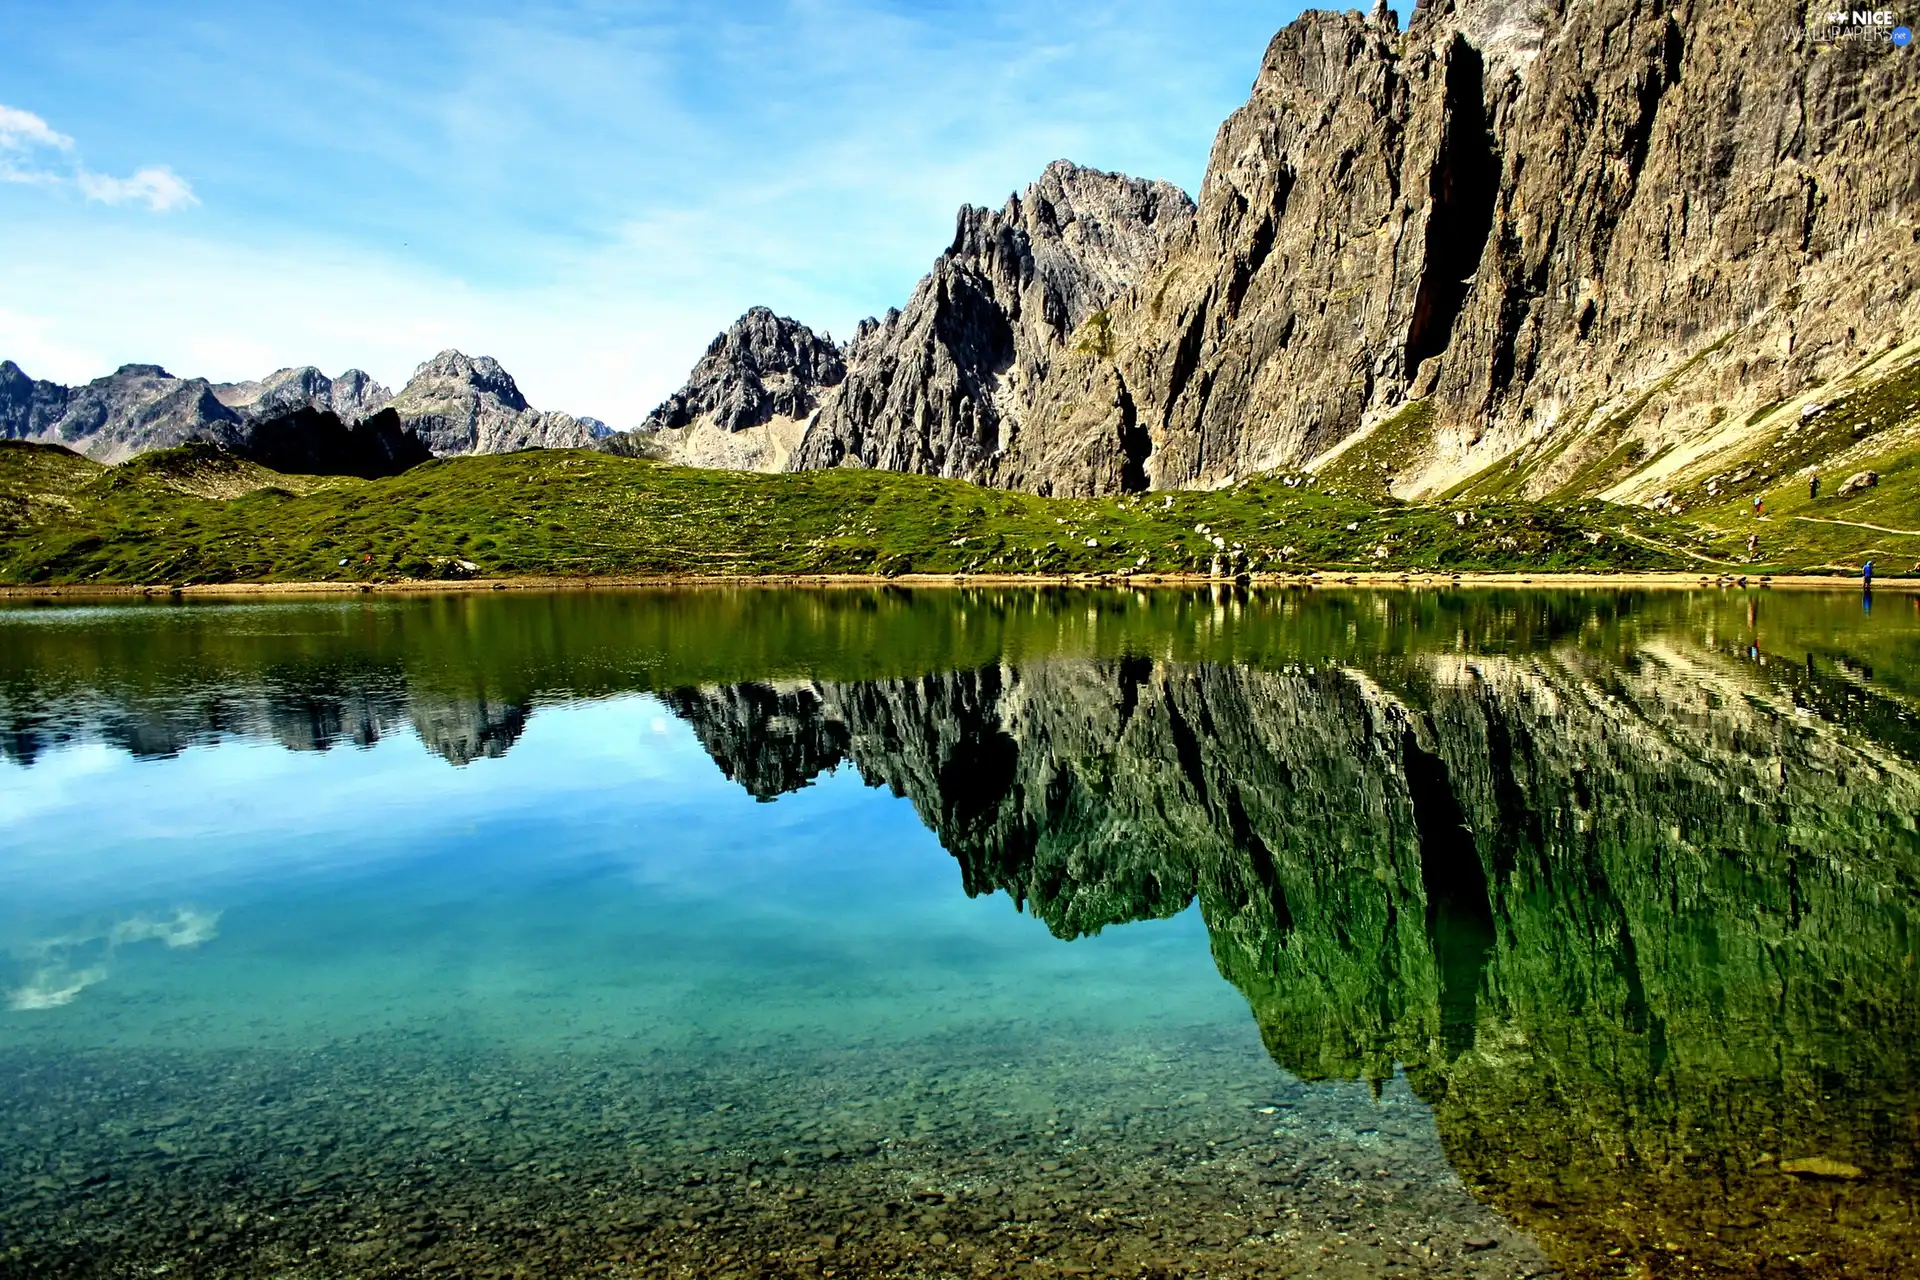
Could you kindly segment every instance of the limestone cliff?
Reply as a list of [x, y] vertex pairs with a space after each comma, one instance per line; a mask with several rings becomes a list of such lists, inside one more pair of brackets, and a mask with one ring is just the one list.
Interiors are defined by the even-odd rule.
[[1393, 420], [1380, 454], [1401, 493], [1440, 490], [1534, 443], [1523, 491], [1593, 490], [1618, 481], [1658, 453], [1829, 378], [1915, 334], [1920, 93], [1913, 62], [1888, 46], [1794, 36], [1805, 15], [1788, 5], [1721, 0], [1674, 8], [1626, 0], [1526, 8], [1473, 0], [1419, 8], [1404, 34], [1385, 16], [1309, 14], [1272, 41], [1250, 101], [1223, 126], [1211, 159], [1194, 234], [1117, 309], [1114, 375], [1131, 388], [1154, 435], [1153, 480], [1163, 486], [1214, 482], [1254, 469], [1319, 461], [1361, 431]]
[[[998, 216], [966, 209], [953, 245], [904, 310], [855, 339], [848, 378], [795, 454], [795, 466], [863, 465], [942, 474], [1061, 494], [1217, 485], [1259, 469], [1309, 467], [1413, 497], [1473, 481], [1523, 495], [1598, 493], [1650, 499], [1679, 469], [1698, 469], [1788, 427], [1808, 394], [1909, 358], [1920, 331], [1920, 62], [1883, 40], [1842, 39], [1782, 0], [1602, 0], [1522, 6], [1502, 0], [1441, 0], [1416, 9], [1405, 31], [1391, 12], [1308, 12], [1273, 38], [1247, 102], [1219, 129], [1194, 215], [1172, 191], [1058, 166]], [[1121, 251], [1088, 256], [1074, 227], [1125, 228]], [[1076, 192], [1097, 192], [1093, 217], [1076, 219]]]

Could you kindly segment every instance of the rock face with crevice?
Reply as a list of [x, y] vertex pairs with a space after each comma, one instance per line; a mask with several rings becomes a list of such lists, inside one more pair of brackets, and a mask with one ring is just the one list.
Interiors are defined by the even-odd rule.
[[1624, 492], [1701, 451], [1750, 443], [1768, 409], [1920, 334], [1920, 63], [1885, 43], [1808, 37], [1801, 10], [1773, 0], [1705, 0], [1679, 9], [1642, 0], [1520, 6], [1501, 0], [1443, 0], [1416, 9], [1404, 32], [1392, 12], [1308, 12], [1272, 39], [1248, 101], [1221, 126], [1194, 215], [1096, 220], [1143, 229], [1073, 289], [1031, 260], [1088, 261], [1036, 211], [1078, 171], [1062, 164], [999, 215], [965, 211], [954, 244], [903, 311], [860, 333], [845, 390], [826, 406], [796, 456], [796, 466], [864, 465], [941, 474], [1061, 494], [1216, 485], [1264, 468], [1338, 465], [1342, 448], [1384, 427], [1386, 481], [1401, 495], [1436, 493], [1511, 459], [1522, 494]]
[[1404, 494], [1439, 490], [1544, 437], [1557, 449], [1531, 470], [1528, 492], [1605, 488], [1657, 451], [1838, 373], [1916, 327], [1914, 208], [1920, 205], [1920, 169], [1912, 140], [1920, 96], [1911, 61], [1868, 46], [1782, 43], [1801, 15], [1783, 6], [1705, 2], [1682, 12], [1636, 0], [1528, 9], [1485, 1], [1422, 7], [1402, 34], [1388, 15], [1310, 13], [1274, 38], [1249, 101], [1220, 130], [1193, 232], [1115, 308], [1115, 359], [1089, 368], [1127, 389], [1155, 444], [1149, 471], [1156, 486], [1209, 485], [1264, 468], [1308, 464], [1423, 397], [1428, 427], [1399, 448], [1392, 482]]
[[1104, 348], [1108, 305], [1191, 224], [1192, 203], [1179, 188], [1057, 162], [998, 211], [966, 206], [960, 212], [953, 241], [903, 309], [863, 323], [846, 350], [847, 379], [825, 402], [791, 461], [794, 469], [853, 465], [925, 473], [1044, 492], [1104, 492], [1144, 488], [1146, 445], [1123, 402], [1107, 404], [1112, 420], [1090, 435], [1076, 422], [1035, 414], [1032, 408], [1054, 365], [1077, 343], [1093, 351]]

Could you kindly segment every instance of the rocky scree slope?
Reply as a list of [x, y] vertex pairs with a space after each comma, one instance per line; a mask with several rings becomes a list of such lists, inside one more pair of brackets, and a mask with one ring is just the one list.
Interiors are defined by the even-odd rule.
[[1273, 38], [1248, 101], [1219, 129], [1196, 211], [1174, 189], [1057, 165], [999, 214], [964, 209], [954, 243], [902, 312], [861, 330], [847, 355], [849, 374], [796, 451], [794, 466], [872, 465], [1070, 494], [1222, 484], [1253, 471], [1305, 465], [1406, 496], [1437, 495], [1506, 466], [1511, 497], [1601, 493], [1650, 500], [1670, 466], [1740, 445], [1792, 402], [1920, 334], [1920, 63], [1889, 45], [1805, 38], [1801, 10], [1774, 0], [1597, 0], [1518, 6], [1500, 0], [1445, 0], [1418, 8], [1404, 32], [1392, 12], [1308, 12]]
[[626, 456], [646, 456], [693, 466], [773, 472], [782, 471], [826, 392], [840, 384], [847, 371], [840, 352], [829, 337], [763, 307], [752, 308], [714, 339], [683, 387], [658, 406], [634, 432], [609, 435], [599, 442], [601, 450]]

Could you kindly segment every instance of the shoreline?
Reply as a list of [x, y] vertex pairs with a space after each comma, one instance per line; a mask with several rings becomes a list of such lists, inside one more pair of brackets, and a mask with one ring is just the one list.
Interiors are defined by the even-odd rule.
[[[1322, 589], [1343, 587], [1441, 589], [1582, 588], [1698, 589], [1702, 587], [1810, 590], [1859, 590], [1859, 578], [1815, 574], [1749, 575], [1664, 571], [1468, 572], [1453, 573], [1356, 571], [1261, 574], [1229, 579], [1200, 574], [919, 574], [615, 575], [580, 577], [550, 575], [442, 580], [251, 582], [191, 584], [0, 584], [0, 599], [199, 598], [373, 594], [454, 594], [501, 591], [585, 591], [706, 587], [767, 588], [958, 587], [1191, 589], [1201, 587]], [[1890, 592], [1920, 592], [1920, 577], [1881, 579], [1874, 586]]]

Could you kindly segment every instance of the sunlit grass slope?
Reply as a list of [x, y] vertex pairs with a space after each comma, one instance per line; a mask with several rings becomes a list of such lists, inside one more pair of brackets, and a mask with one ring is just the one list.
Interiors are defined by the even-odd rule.
[[1552, 505], [1494, 501], [1464, 506], [1405, 504], [1318, 492], [1304, 476], [1262, 476], [1228, 489], [1090, 500], [1049, 499], [924, 477], [855, 470], [772, 476], [689, 469], [589, 452], [546, 451], [440, 460], [383, 480], [283, 476], [201, 445], [166, 451], [108, 468], [53, 446], [0, 444], [0, 580], [13, 583], [188, 584], [209, 582], [432, 579], [457, 576], [864, 573], [1190, 573], [1298, 570], [1526, 570], [1728, 568], [1743, 536], [1596, 500]]

